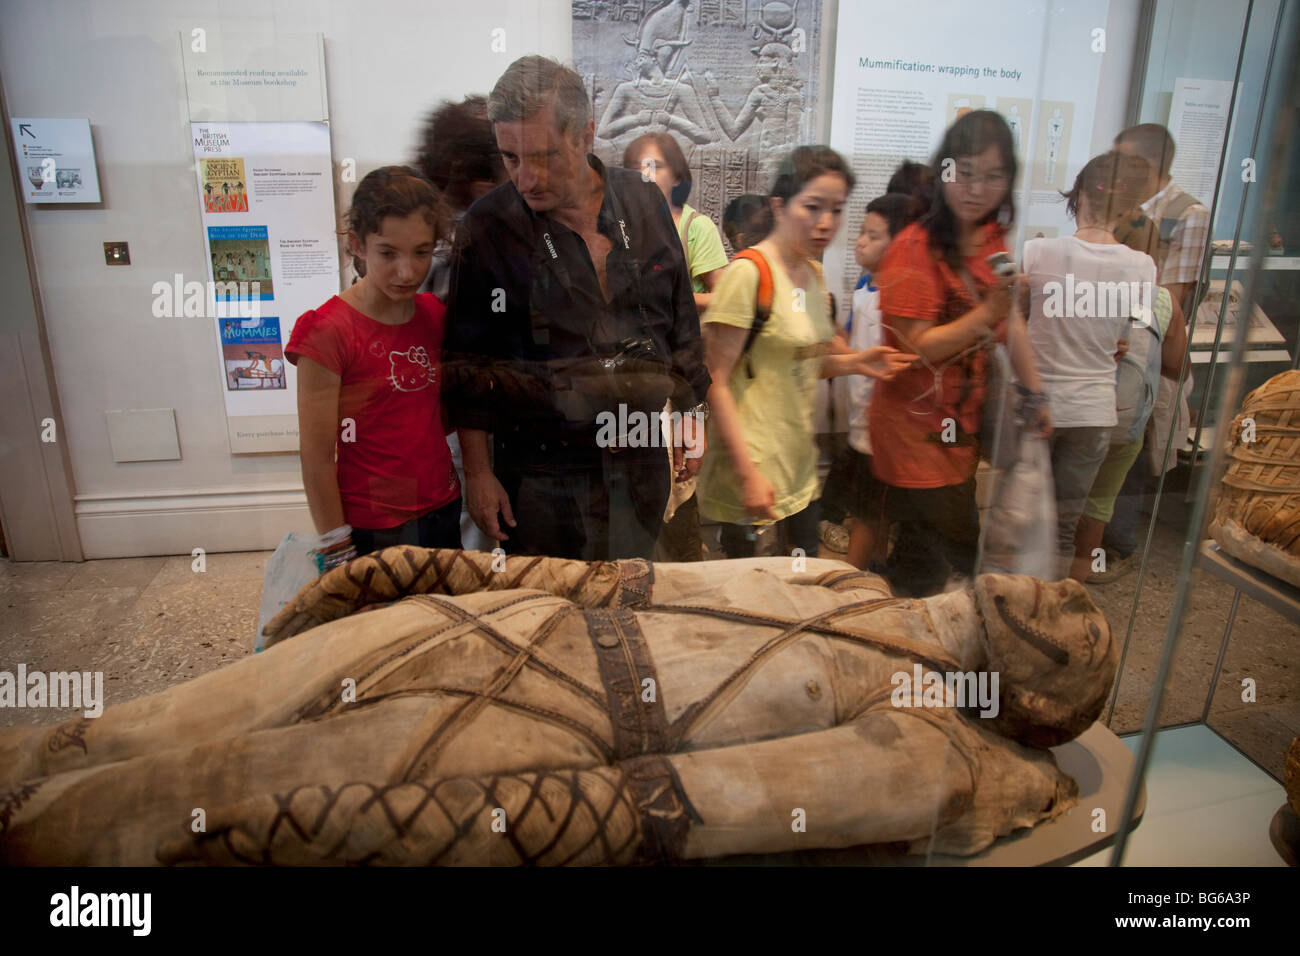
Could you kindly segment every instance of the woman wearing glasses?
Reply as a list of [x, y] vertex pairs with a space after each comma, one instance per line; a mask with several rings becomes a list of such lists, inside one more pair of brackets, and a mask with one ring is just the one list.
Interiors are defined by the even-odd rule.
[[998, 113], [977, 109], [957, 120], [947, 131], [931, 166], [937, 172], [928, 213], [897, 236], [884, 257], [877, 278], [886, 344], [920, 355], [919, 361], [893, 379], [876, 384], [869, 416], [874, 472], [884, 487], [881, 517], [899, 524], [899, 537], [887, 566], [891, 586], [898, 596], [922, 596], [942, 590], [950, 574], [974, 576], [980, 530], [974, 487], [989, 358], [988, 348], [995, 340], [1006, 342], [1021, 394], [1021, 413], [1040, 437], [1050, 434], [1051, 422], [1021, 317], [1012, 308], [1012, 287], [1017, 276], [997, 277], [987, 258], [1007, 251], [1004, 238], [1015, 212], [1010, 190], [1018, 169], [1009, 127]]

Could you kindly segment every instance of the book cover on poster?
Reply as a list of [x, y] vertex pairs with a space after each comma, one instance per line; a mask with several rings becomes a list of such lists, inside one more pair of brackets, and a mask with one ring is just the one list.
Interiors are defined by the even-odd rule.
[[[274, 297], [267, 226], [209, 226], [208, 231], [213, 280], [217, 282], [230, 282], [241, 283], [238, 299], [270, 300]], [[255, 292], [251, 283], [258, 283]]]
[[249, 212], [249, 205], [244, 160], [239, 157], [200, 158], [200, 168], [204, 213], [226, 213]]
[[263, 316], [255, 324], [236, 318], [220, 320], [220, 336], [228, 391], [241, 391], [251, 389], [282, 389], [286, 388], [283, 347], [278, 316]]

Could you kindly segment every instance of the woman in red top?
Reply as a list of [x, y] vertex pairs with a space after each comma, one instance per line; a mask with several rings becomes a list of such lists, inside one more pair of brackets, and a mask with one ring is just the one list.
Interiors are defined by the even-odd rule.
[[302, 468], [308, 502], [327, 568], [355, 556], [396, 544], [459, 548], [460, 487], [447, 445], [440, 406], [439, 358], [445, 325], [445, 306], [434, 294], [416, 294], [428, 271], [443, 219], [441, 200], [433, 186], [406, 167], [391, 166], [372, 171], [358, 185], [348, 217], [350, 253], [364, 264], [363, 277], [342, 293], [298, 319], [285, 352], [296, 365]]
[[921, 596], [942, 590], [950, 572], [974, 576], [979, 533], [975, 480], [988, 357], [986, 346], [996, 339], [1007, 342], [1013, 369], [1025, 395], [1021, 410], [1039, 434], [1048, 434], [1051, 426], [1021, 317], [1010, 308], [1014, 277], [996, 278], [986, 257], [1006, 250], [1003, 236], [1015, 218], [1011, 189], [1018, 169], [1010, 131], [1000, 114], [982, 109], [966, 114], [949, 128], [932, 163], [937, 174], [929, 213], [895, 237], [878, 270], [885, 343], [919, 355], [922, 361], [875, 387], [869, 417], [874, 472], [884, 485], [883, 516], [900, 524], [900, 534], [886, 572], [896, 595]]

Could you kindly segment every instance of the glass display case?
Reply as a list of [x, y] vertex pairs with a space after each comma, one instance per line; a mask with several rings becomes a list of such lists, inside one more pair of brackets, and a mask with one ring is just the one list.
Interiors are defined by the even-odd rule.
[[[1275, 864], [1295, 853], [1282, 796], [1288, 749], [1300, 731], [1300, 583], [1275, 574], [1300, 531], [1300, 407], [1285, 424], [1239, 420], [1247, 395], [1300, 365], [1300, 6], [1297, 0], [910, 0], [591, 0], [435, 5], [379, 0], [377, 17], [343, 0], [270, 0], [238, 17], [196, 0], [130, 0], [141, 22], [78, 14], [48, 30], [39, 0], [16, 0], [0, 15], [6, 178], [0, 184], [0, 273], [14, 294], [0, 324], [0, 383], [14, 413], [0, 423], [0, 578], [16, 622], [0, 635], [0, 667], [108, 674], [103, 725], [63, 712], [59, 728], [12, 749], [72, 789], [89, 734], [123, 720], [125, 793], [154, 794], [140, 762], [163, 750], [187, 770], [157, 777], [187, 799], [192, 778], [255, 817], [301, 760], [314, 785], [356, 772], [393, 789], [491, 780], [431, 826], [452, 843], [496, 831], [497, 798], [557, 831], [529, 850], [481, 842], [464, 860], [536, 863], [567, 839], [560, 861], [941, 866]], [[369, 173], [410, 161], [423, 190], [448, 166], [467, 167], [455, 214], [423, 249], [428, 287], [449, 300], [464, 288], [452, 262], [483, 211], [508, 207], [477, 239], [510, 281], [482, 283], [485, 323], [523, 320], [538, 356], [551, 334], [532, 296], [570, 294], [574, 275], [612, 301], [581, 233], [539, 226], [541, 210], [509, 182], [520, 155], [501, 150], [486, 95], [525, 52], [572, 63], [566, 95], [588, 102], [575, 175], [621, 175], [657, 215], [668, 264], [638, 251], [648, 233], [621, 205], [595, 220], [637, 294], [689, 267], [693, 221], [711, 235], [730, 209], [748, 210], [716, 244], [718, 283], [730, 254], [793, 216], [772, 184], [795, 146], [826, 142], [843, 164], [815, 176], [843, 182], [833, 241], [791, 259], [819, 294], [791, 286], [791, 317], [826, 335], [789, 348], [789, 366], [831, 353], [835, 307], [846, 350], [852, 328], [856, 296], [879, 292], [855, 247], [901, 162], [934, 164], [915, 217], [938, 216], [946, 188], [1001, 189], [1008, 203], [976, 222], [1024, 267], [1028, 242], [1120, 232], [1115, 219], [1084, 225], [1064, 198], [1095, 158], [1120, 166], [1167, 136], [1122, 224], [1171, 296], [1164, 341], [1188, 333], [1151, 397], [1156, 409], [1140, 450], [1113, 474], [1114, 531], [1078, 570], [1053, 549], [1034, 567], [988, 565], [990, 534], [1052, 535], [1052, 474], [1035, 469], [1016, 508], [1005, 502], [1014, 469], [971, 464], [957, 508], [979, 559], [915, 601], [867, 563], [846, 565], [853, 529], [832, 513], [820, 555], [778, 544], [777, 528], [737, 497], [732, 522], [759, 556], [728, 564], [685, 561], [530, 552], [510, 556], [462, 514], [463, 548], [355, 559], [314, 506], [299, 441], [304, 387], [288, 339], [366, 275], [345, 214]], [[1227, 489], [1289, 498], [1290, 525], [1261, 565], [1209, 534]], [[805, 458], [803, 419], [780, 417], [815, 391], [817, 375], [777, 366], [784, 386], [769, 458], [830, 502]], [[392, 392], [442, 394], [439, 346], [388, 347], [378, 336], [361, 345]], [[984, 171], [936, 152], [952, 125], [981, 110], [1011, 158]], [[958, 252], [990, 283], [949, 267], [954, 324], [991, 301], [996, 258]], [[76, 117], [90, 150], [77, 170], [54, 163], [39, 117]], [[188, 772], [226, 720], [266, 753]], [[573, 350], [601, 365], [563, 379], [613, 383], [636, 336], [601, 354], [585, 327]], [[691, 203], [672, 232], [651, 182], [668, 166]], [[419, 719], [344, 731], [360, 692], [365, 716], [400, 698]], [[166, 833], [170, 861], [232, 862], [183, 829]], [[356, 436], [354, 417], [315, 433], [328, 472]], [[192, 720], [143, 720], [131, 701], [170, 691]], [[981, 328], [924, 385], [937, 412], [947, 366], [999, 339]], [[0, 812], [24, 826], [49, 808], [16, 785]], [[821, 399], [842, 451], [849, 441], [848, 388]], [[440, 509], [466, 486], [452, 460], [438, 447]], [[47, 822], [29, 859], [81, 848]], [[983, 402], [990, 373], [973, 357], [958, 390]], [[1104, 391], [1124, 350], [1113, 336], [1092, 369]], [[53, 723], [54, 711], [4, 712], [3, 730]], [[153, 854], [141, 841], [92, 839], [93, 851]], [[704, 515], [705, 559], [722, 558], [719, 522]], [[333, 629], [329, 653], [287, 652]], [[1152, 318], [1149, 289], [1122, 327]], [[654, 481], [611, 478], [628, 500]], [[353, 659], [342, 617], [373, 657]], [[923, 442], [957, 445], [944, 419]], [[674, 310], [691, 300], [689, 272], [674, 288]], [[1078, 684], [1039, 688], [1073, 666]], [[693, 300], [707, 310], [715, 287], [701, 281]], [[981, 442], [982, 405], [962, 447]], [[222, 685], [233, 664], [258, 679]], [[1021, 447], [1044, 437], [1017, 419]], [[434, 121], [450, 105], [458, 139]], [[346, 820], [327, 852], [348, 850]], [[485, 353], [514, 335], [491, 328]], [[1046, 385], [1023, 405], [1042, 412]], [[717, 430], [705, 454], [728, 453]]]
[[[1272, 381], [1266, 401], [1279, 402], [1276, 377], [1300, 362], [1300, 235], [1300, 154], [1296, 147], [1296, 5], [1280, 3], [1157, 3], [1145, 7], [1150, 33], [1141, 78], [1135, 78], [1134, 120], [1167, 124], [1176, 138], [1183, 129], [1205, 156], [1196, 166], [1181, 168], [1198, 185], [1212, 216], [1208, 242], [1201, 251], [1184, 374], [1190, 376], [1188, 427], [1174, 420], [1166, 437], [1166, 472], [1158, 479], [1137, 580], [1120, 597], [1111, 622], [1125, 621], [1125, 655], [1108, 711], [1108, 725], [1118, 732], [1141, 730], [1138, 766], [1151, 777], [1155, 765], [1177, 784], [1165, 794], [1183, 810], [1183, 826], [1222, 827], [1221, 842], [1256, 846], [1255, 862], [1270, 861], [1258, 822], [1279, 800], [1279, 789], [1229, 769], [1236, 759], [1225, 743], [1282, 783], [1289, 748], [1300, 729], [1300, 579], [1284, 580], [1260, 566], [1258, 541], [1253, 552], [1227, 553], [1208, 532], [1225, 495], [1259, 494], [1259, 507], [1285, 507], [1286, 496], [1274, 497], [1259, 469], [1278, 479], [1277, 493], [1294, 481], [1295, 448], [1274, 429], [1272, 445], [1253, 441], [1254, 414], [1238, 415], [1249, 392]], [[1165, 853], [1145, 856], [1153, 862], [1194, 860], [1168, 840]], [[1283, 859], [1296, 859], [1278, 834], [1295, 824], [1275, 819], [1274, 846]], [[1178, 830], [1164, 817], [1155, 830], [1168, 839]], [[1226, 803], [1218, 816], [1203, 805], [1220, 797]], [[1248, 479], [1234, 462], [1253, 461]], [[1241, 813], [1254, 819], [1253, 828], [1243, 828]]]

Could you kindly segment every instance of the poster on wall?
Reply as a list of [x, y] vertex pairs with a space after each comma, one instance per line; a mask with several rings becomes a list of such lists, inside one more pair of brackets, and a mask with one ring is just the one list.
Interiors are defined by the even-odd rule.
[[250, 389], [286, 389], [284, 354], [278, 316], [262, 316], [251, 322], [236, 318], [222, 319], [220, 323], [220, 338], [225, 369], [227, 390], [234, 392]]
[[232, 454], [291, 451], [299, 449], [295, 371], [283, 355], [296, 318], [339, 292], [338, 252], [328, 119], [325, 102], [321, 36], [236, 36], [222, 34], [197, 51], [188, 35], [181, 36], [191, 120], [190, 131], [222, 390]]
[[839, 237], [824, 256], [830, 287], [849, 299], [861, 271], [853, 257], [853, 242], [860, 228], [866, 203], [884, 193], [890, 176], [904, 159], [929, 164], [948, 126], [971, 110], [994, 109], [1008, 122], [1020, 167], [1014, 188], [1018, 223], [1008, 242], [1017, 254], [1023, 238], [1073, 233], [1060, 191], [1069, 188], [1088, 156], [1102, 63], [1094, 30], [1107, 22], [1110, 0], [1083, 0], [1068, 5], [1002, 0], [960, 6], [943, 0], [912, 0], [902, 5], [839, 3], [830, 141], [833, 147], [850, 158], [857, 180]]
[[815, 141], [822, 0], [572, 0], [573, 59], [594, 105], [595, 153], [607, 164], [622, 165], [625, 146], [645, 132], [665, 131], [677, 138], [692, 172], [691, 206], [720, 223], [726, 203], [744, 193], [768, 193], [777, 163], [793, 146]]
[[1212, 208], [1225, 136], [1228, 130], [1229, 107], [1232, 102], [1233, 82], [1178, 77], [1175, 81], [1170, 107], [1168, 127], [1176, 145], [1174, 158], [1170, 167], [1170, 175], [1182, 188], [1207, 208]]
[[296, 450], [298, 445], [293, 367], [284, 361], [283, 348], [296, 318], [339, 292], [328, 126], [323, 123], [262, 122], [250, 123], [204, 123], [191, 124], [209, 278], [212, 283], [226, 407], [232, 451], [237, 453]]
[[101, 198], [89, 119], [19, 118], [11, 118], [11, 131], [15, 156], [20, 176], [19, 184], [26, 203], [99, 203]]

